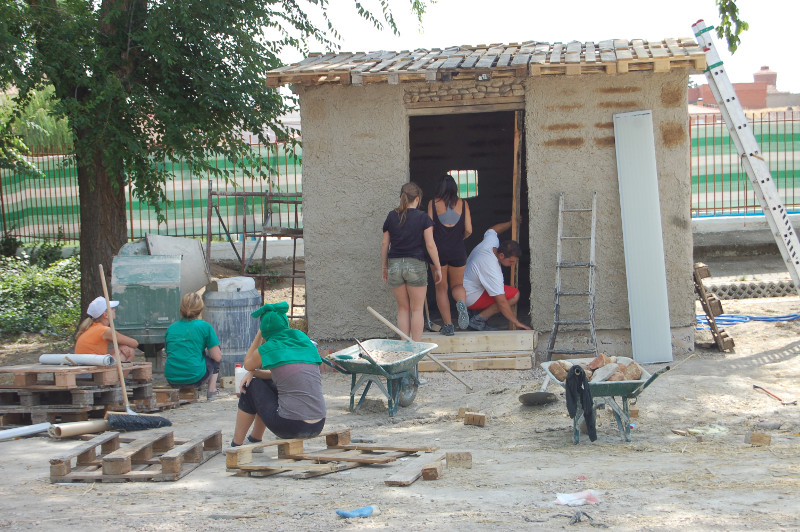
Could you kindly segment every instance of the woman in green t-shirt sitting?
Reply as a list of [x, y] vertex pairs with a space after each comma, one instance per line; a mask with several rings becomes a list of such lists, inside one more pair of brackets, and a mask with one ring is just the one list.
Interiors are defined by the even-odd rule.
[[166, 331], [165, 342], [166, 361], [164, 371], [167, 382], [176, 387], [199, 387], [208, 381], [207, 399], [212, 400], [217, 393], [217, 381], [222, 355], [218, 338], [212, 326], [207, 322], [199, 318], [204, 307], [201, 297], [196, 293], [190, 293], [183, 296], [180, 308], [181, 319], [170, 325]]

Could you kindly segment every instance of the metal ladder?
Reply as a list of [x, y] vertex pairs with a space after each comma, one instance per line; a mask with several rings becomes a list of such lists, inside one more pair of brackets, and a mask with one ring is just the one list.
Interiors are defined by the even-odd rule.
[[[547, 361], [552, 360], [553, 355], [587, 355], [596, 356], [598, 351], [595, 324], [594, 306], [595, 286], [595, 273], [596, 201], [597, 193], [593, 192], [591, 208], [566, 208], [563, 191], [559, 197], [558, 231], [556, 262], [556, 276], [554, 302], [554, 319], [547, 349]], [[588, 319], [562, 319], [562, 298], [569, 298], [576, 301], [580, 298], [586, 298], [588, 306]], [[560, 330], [564, 332], [573, 332], [588, 331], [588, 348], [556, 347], [557, 337]], [[585, 217], [587, 213], [591, 213], [590, 235], [565, 235], [566, 218], [579, 222], [581, 215]], [[586, 278], [582, 286], [566, 289], [563, 285], [563, 270], [581, 270], [586, 270]], [[589, 247], [588, 261], [584, 258], [571, 256], [577, 253], [569, 243], [578, 244], [581, 241], [588, 241]], [[565, 259], [565, 243], [571, 249], [570, 258]]]
[[714, 96], [740, 157], [741, 163], [746, 171], [791, 277], [796, 289], [800, 295], [800, 242], [791, 224], [766, 162], [760, 154], [759, 147], [720, 58], [715, 48], [712, 36], [713, 26], [707, 27], [702, 19], [692, 26], [698, 42], [705, 52], [708, 66], [705, 73], [710, 88]]

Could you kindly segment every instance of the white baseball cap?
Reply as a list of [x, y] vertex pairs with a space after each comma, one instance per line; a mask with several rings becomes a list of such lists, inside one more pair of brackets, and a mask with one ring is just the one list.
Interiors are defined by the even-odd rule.
[[[88, 307], [87, 312], [88, 315], [93, 318], [96, 319], [100, 317], [106, 312], [107, 308], [106, 301], [103, 296], [99, 296], [92, 301]], [[111, 308], [115, 308], [119, 305], [119, 301], [115, 301], [111, 300], [110, 303]]]

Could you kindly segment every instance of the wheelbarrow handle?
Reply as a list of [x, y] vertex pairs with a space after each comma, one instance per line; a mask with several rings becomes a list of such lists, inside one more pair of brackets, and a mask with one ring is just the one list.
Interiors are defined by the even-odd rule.
[[[374, 316], [386, 325], [396, 333], [403, 339], [409, 342], [414, 342], [413, 339], [404, 333], [393, 324], [380, 314], [369, 306], [367, 306], [367, 310]], [[457, 375], [447, 366], [432, 354], [429, 352], [425, 355], [438, 365], [466, 387], [469, 391], [473, 391], [473, 388], [466, 382]]]
[[632, 392], [628, 397], [634, 398], [643, 392], [657, 377], [666, 372], [670, 370], [670, 366], [666, 366], [659, 370], [650, 376], [650, 378]]
[[326, 357], [321, 357], [322, 362], [339, 372], [342, 373], [346, 374], [350, 374], [352, 373], [348, 371], [333, 361]]

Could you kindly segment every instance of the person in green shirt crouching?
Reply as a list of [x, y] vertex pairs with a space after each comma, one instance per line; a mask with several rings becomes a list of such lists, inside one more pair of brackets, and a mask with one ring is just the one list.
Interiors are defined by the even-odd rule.
[[[305, 333], [289, 327], [287, 313], [290, 306], [285, 302], [265, 305], [250, 315], [260, 320], [260, 328], [245, 356], [244, 367], [248, 372], [242, 381], [232, 447], [260, 442], [267, 428], [280, 439], [313, 437], [320, 434], [325, 424], [326, 408], [319, 367], [322, 361], [315, 345]], [[252, 425], [252, 433], [246, 435]]]
[[196, 293], [190, 293], [183, 296], [180, 308], [181, 319], [170, 325], [166, 331], [165, 344], [166, 360], [164, 370], [165, 378], [170, 385], [177, 387], [199, 387], [208, 381], [207, 400], [213, 400], [217, 393], [217, 382], [222, 356], [219, 340], [212, 326], [206, 321], [199, 319], [204, 307], [201, 297]]

